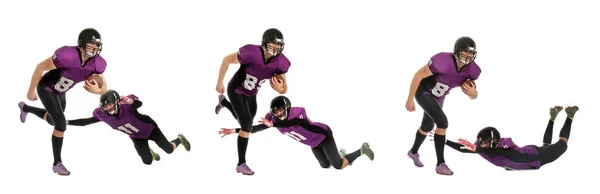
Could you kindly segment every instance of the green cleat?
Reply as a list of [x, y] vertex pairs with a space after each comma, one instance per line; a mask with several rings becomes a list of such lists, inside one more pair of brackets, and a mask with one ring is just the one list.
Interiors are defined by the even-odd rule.
[[181, 145], [185, 147], [184, 148], [187, 150], [185, 151], [189, 151], [191, 150], [191, 146], [189, 141], [188, 141], [183, 134], [179, 134], [178, 137], [181, 142]]
[[161, 159], [159, 154], [155, 153], [151, 148], [150, 151], [152, 155], [153, 160], [157, 161], [161, 161], [159, 160]]
[[554, 122], [556, 117], [557, 117], [558, 113], [560, 113], [562, 111], [563, 107], [561, 106], [555, 106], [551, 108], [550, 109], [550, 113], [551, 119], [549, 119], [553, 122]]
[[578, 106], [570, 106], [566, 108], [565, 111], [567, 113], [568, 119], [569, 117], [572, 121], [573, 120], [574, 114], [579, 110]]
[[374, 153], [370, 147], [368, 143], [364, 142], [366, 143], [363, 143], [360, 149], [361, 154], [363, 154], [367, 155], [368, 158], [372, 161], [374, 158]]

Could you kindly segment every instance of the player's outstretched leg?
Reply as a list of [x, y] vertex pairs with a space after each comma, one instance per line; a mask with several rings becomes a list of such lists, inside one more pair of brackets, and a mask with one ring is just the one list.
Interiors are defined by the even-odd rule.
[[47, 119], [44, 118], [47, 112], [45, 109], [35, 107], [27, 105], [27, 104], [22, 101], [18, 103], [18, 105], [20, 109], [20, 120], [23, 124], [26, 120], [26, 118], [28, 113], [32, 113], [38, 117], [43, 120], [48, 120], [48, 123], [52, 125], [53, 125], [53, 122], [52, 122], [50, 117], [47, 117]]
[[356, 151], [352, 153], [348, 154], [345, 149], [340, 149], [340, 155], [342, 158], [346, 158], [348, 161], [348, 165], [352, 165], [354, 160], [360, 156], [364, 154], [365, 155], [372, 161], [374, 160], [374, 153], [370, 146], [367, 142], [366, 142], [362, 144], [361, 148]]
[[578, 106], [570, 106], [565, 109], [565, 113], [566, 112], [568, 118], [566, 119], [564, 124], [559, 134], [560, 139], [566, 142], [568, 142], [568, 141], [570, 134], [571, 128], [571, 124], [573, 120], [575, 113], [579, 110]]
[[575, 114], [579, 109], [577, 106], [574, 106], [565, 108], [565, 111], [568, 117], [565, 121], [563, 126], [559, 134], [559, 141], [553, 144], [538, 149], [541, 162], [541, 167], [547, 164], [553, 162], [564, 154], [568, 148], [568, 145], [567, 145], [570, 134], [572, 121]]
[[224, 107], [228, 109], [231, 113], [234, 118], [239, 121], [237, 116], [235, 113], [231, 104], [225, 97], [223, 94], [220, 94], [219, 97], [219, 102], [216, 106], [215, 109], [215, 113], [218, 115], [222, 109]]
[[563, 107], [561, 106], [555, 106], [551, 108], [550, 109], [550, 118], [548, 122], [547, 127], [544, 134], [543, 139], [543, 147], [548, 146], [552, 144], [552, 136], [553, 132], [554, 122], [559, 112], [560, 113], [563, 109]]

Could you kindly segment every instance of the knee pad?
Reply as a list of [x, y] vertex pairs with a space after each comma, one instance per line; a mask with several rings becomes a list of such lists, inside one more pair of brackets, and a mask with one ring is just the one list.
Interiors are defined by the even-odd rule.
[[329, 163], [320, 162], [320, 165], [321, 167], [326, 169], [331, 167], [331, 164]]
[[342, 169], [342, 164], [341, 163], [339, 164], [332, 164], [332, 165], [334, 168], [339, 170]]
[[150, 157], [142, 157], [142, 162], [147, 165], [151, 165], [153, 161], [153, 159], [150, 155]]
[[420, 128], [422, 131], [427, 133], [433, 130], [434, 126], [434, 123], [429, 123], [427, 124], [422, 124], [420, 127]]
[[448, 128], [448, 122], [446, 118], [441, 119], [440, 121], [436, 121], [436, 124], [437, 128], [446, 129]]

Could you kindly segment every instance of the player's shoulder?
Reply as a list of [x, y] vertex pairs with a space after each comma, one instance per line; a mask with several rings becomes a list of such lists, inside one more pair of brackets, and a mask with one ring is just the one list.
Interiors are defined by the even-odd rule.
[[499, 143], [500, 144], [506, 144], [504, 145], [509, 144], [513, 144], [513, 142], [512, 138], [508, 137], [503, 137], [505, 138], [500, 138]]
[[479, 65], [474, 61], [470, 64], [472, 70], [479, 72], [481, 72], [481, 69]]
[[291, 63], [290, 61], [285, 54], [281, 53], [282, 54], [277, 55], [277, 59], [279, 66], [280, 66], [284, 68], [289, 68], [290, 65], [291, 67]]
[[64, 58], [74, 58], [72, 57], [78, 56], [78, 48], [75, 46], [70, 46], [67, 45], [60, 47], [54, 51], [53, 59], [56, 59], [57, 57]]
[[453, 55], [453, 53], [447, 52], [439, 52], [437, 53], [433, 55], [432, 54], [431, 60], [435, 60], [434, 61], [442, 59], [443, 60], [452, 59]]
[[239, 52], [258, 52], [256, 51], [260, 52], [261, 45], [260, 47], [260, 45], [250, 44], [246, 44], [239, 48]]
[[99, 120], [103, 120], [107, 115], [101, 110], [101, 107], [96, 107], [98, 108], [94, 109], [93, 114], [93, 116]]
[[290, 112], [294, 111], [295, 112], [305, 112], [305, 108], [303, 107], [296, 106], [292, 106], [291, 108], [290, 106]]
[[105, 69], [106, 71], [107, 64], [105, 60], [102, 56], [99, 55], [92, 58], [94, 61], [94, 65], [96, 72], [100, 73], [98, 74], [104, 73]]

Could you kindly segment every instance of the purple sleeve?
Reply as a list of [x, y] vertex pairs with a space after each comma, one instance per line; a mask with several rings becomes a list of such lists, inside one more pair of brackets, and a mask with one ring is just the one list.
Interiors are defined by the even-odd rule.
[[241, 64], [250, 64], [253, 60], [253, 58], [251, 50], [252, 45], [246, 45], [242, 47], [240, 47], [238, 52], [237, 55], [238, 60], [240, 63]]
[[93, 116], [97, 119], [101, 121], [102, 121], [102, 117], [101, 115], [103, 114], [100, 107], [96, 108], [93, 112]]
[[127, 96], [127, 97], [134, 100], [138, 100], [139, 99], [136, 95], [132, 94], [128, 95]]
[[95, 68], [96, 74], [103, 74], [107, 66], [107, 64], [105, 60], [101, 57], [100, 56], [95, 59]]
[[443, 65], [445, 64], [443, 60], [440, 56], [442, 55], [442, 53], [438, 53], [430, 58], [428, 65], [429, 65], [429, 68], [433, 74], [438, 74], [444, 72], [448, 68]]
[[473, 65], [470, 71], [470, 75], [469, 75], [471, 80], [477, 80], [479, 77], [481, 73], [481, 70], [479, 66], [475, 63], [471, 64]]
[[52, 57], [53, 62], [56, 68], [60, 68], [59, 69], [68, 67], [69, 63], [72, 59], [72, 57], [68, 51], [68, 47], [67, 46], [63, 46], [55, 51]]
[[287, 73], [291, 65], [290, 61], [282, 54], [281, 60], [279, 61], [278, 72], [279, 70], [278, 74], [283, 74]]
[[273, 113], [268, 112], [270, 113], [268, 113], [265, 115], [265, 119], [272, 122], [274, 121], [272, 114]]

